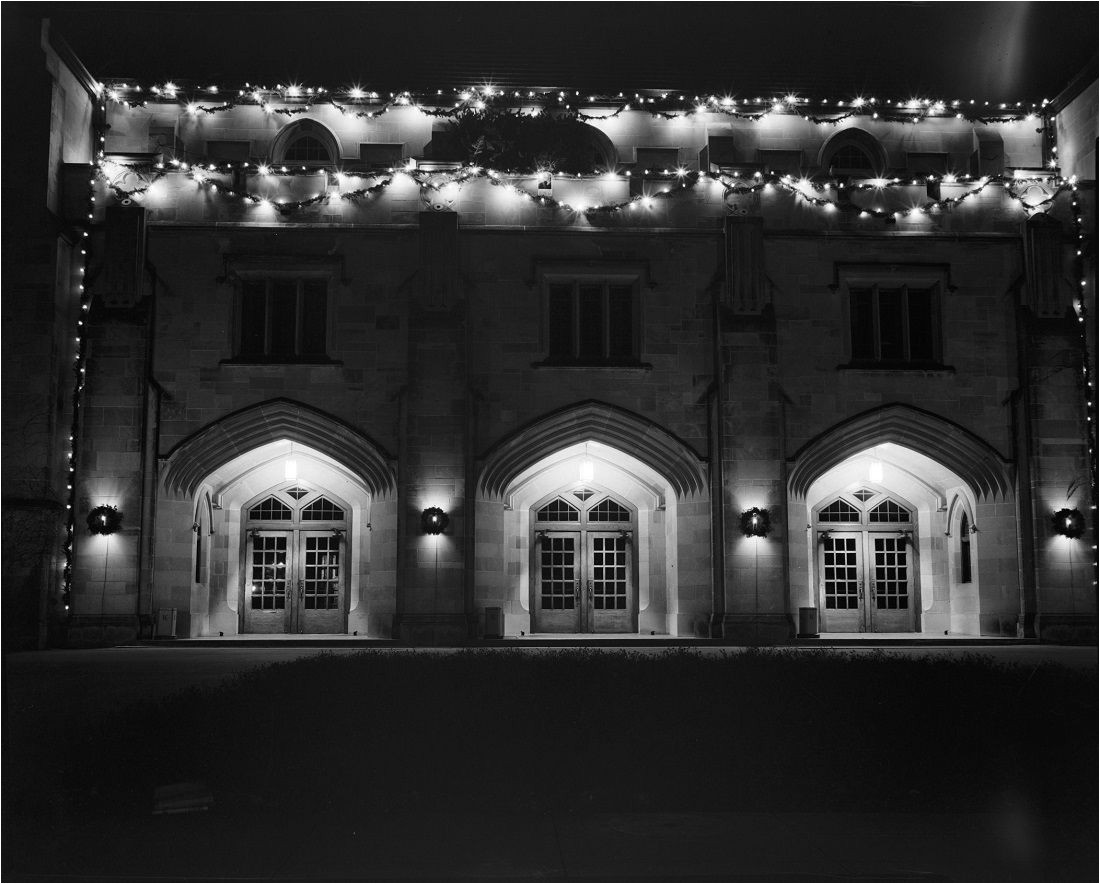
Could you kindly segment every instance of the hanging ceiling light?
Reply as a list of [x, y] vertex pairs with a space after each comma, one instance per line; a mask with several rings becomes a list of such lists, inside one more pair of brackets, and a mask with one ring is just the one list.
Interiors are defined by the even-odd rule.
[[593, 481], [594, 475], [594, 464], [588, 457], [588, 444], [585, 442], [585, 455], [579, 465], [579, 480], [585, 483]]

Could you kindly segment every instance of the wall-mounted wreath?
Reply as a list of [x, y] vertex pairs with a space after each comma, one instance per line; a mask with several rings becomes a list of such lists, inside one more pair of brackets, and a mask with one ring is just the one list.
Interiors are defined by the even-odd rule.
[[746, 536], [766, 537], [770, 530], [770, 518], [768, 509], [754, 508], [743, 512], [740, 519], [741, 531]]
[[88, 528], [91, 534], [110, 535], [120, 530], [122, 521], [122, 514], [116, 507], [109, 505], [101, 505], [92, 509], [88, 514], [87, 519]]

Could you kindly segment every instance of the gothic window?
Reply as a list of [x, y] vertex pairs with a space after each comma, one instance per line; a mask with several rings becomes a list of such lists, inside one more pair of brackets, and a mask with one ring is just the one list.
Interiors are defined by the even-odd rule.
[[589, 522], [625, 522], [630, 520], [631, 514], [626, 508], [610, 498], [606, 498], [589, 510], [588, 517]]
[[277, 138], [275, 150], [275, 161], [280, 162], [307, 165], [327, 165], [335, 162], [336, 146], [333, 137], [326, 128], [311, 120], [303, 120], [297, 123], [292, 124]]
[[822, 522], [859, 522], [861, 517], [860, 511], [847, 502], [841, 499], [837, 499], [819, 512], [818, 520]]
[[536, 516], [537, 521], [562, 522], [576, 522], [580, 520], [579, 510], [559, 498], [553, 500], [537, 511]]
[[268, 278], [270, 279], [245, 279], [241, 284], [237, 360], [248, 362], [327, 362], [327, 282], [323, 279]]
[[939, 360], [938, 285], [887, 285], [871, 284], [849, 286], [850, 357], [852, 364], [875, 364], [894, 365], [935, 363]]
[[301, 521], [339, 521], [344, 519], [345, 515], [341, 508], [325, 498], [321, 497], [304, 507], [301, 511]]
[[968, 517], [964, 512], [961, 519], [959, 532], [960, 560], [960, 583], [972, 583], [971, 535], [971, 529]]
[[269, 497], [252, 507], [249, 511], [249, 519], [261, 521], [289, 521], [293, 517], [290, 508], [280, 501], [273, 497]]
[[635, 303], [635, 288], [633, 284], [586, 279], [551, 282], [548, 289], [547, 330], [548, 363], [593, 365], [637, 362], [637, 311]]
[[853, 144], [848, 144], [843, 146], [832, 155], [830, 165], [833, 171], [854, 174], [864, 173], [872, 176], [874, 169], [871, 158], [863, 149]]
[[872, 523], [887, 523], [910, 522], [910, 512], [892, 500], [885, 500], [871, 509], [869, 513], [869, 521]]

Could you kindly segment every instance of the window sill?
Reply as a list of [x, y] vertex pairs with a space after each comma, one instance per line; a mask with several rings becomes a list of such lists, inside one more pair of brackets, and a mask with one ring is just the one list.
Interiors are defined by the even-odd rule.
[[651, 363], [636, 361], [610, 362], [606, 361], [590, 362], [551, 360], [544, 360], [531, 363], [532, 368], [539, 369], [547, 369], [585, 371], [620, 371], [643, 372], [651, 371], [653, 367]]
[[295, 366], [316, 367], [339, 367], [344, 365], [343, 361], [324, 357], [304, 358], [299, 360], [285, 359], [265, 359], [254, 357], [237, 357], [230, 359], [223, 359], [218, 364], [223, 366], [244, 367], [291, 367]]
[[901, 361], [893, 362], [879, 361], [877, 362], [852, 362], [836, 366], [836, 371], [853, 371], [877, 374], [904, 372], [914, 374], [920, 373], [930, 375], [955, 375], [955, 367], [933, 362], [905, 362]]

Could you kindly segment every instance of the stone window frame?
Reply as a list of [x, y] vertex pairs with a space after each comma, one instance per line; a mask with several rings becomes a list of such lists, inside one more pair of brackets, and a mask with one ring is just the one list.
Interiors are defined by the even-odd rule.
[[[838, 370], [848, 369], [880, 371], [955, 371], [944, 362], [943, 306], [946, 295], [956, 290], [950, 281], [950, 266], [945, 264], [895, 263], [869, 264], [854, 264], [836, 263], [834, 267], [834, 282], [829, 288], [840, 293], [840, 316], [845, 362], [837, 366]], [[903, 357], [899, 359], [882, 359], [881, 354], [880, 302], [878, 292], [884, 289], [902, 289]], [[873, 293], [875, 359], [853, 358], [852, 289], [871, 289]], [[910, 289], [930, 289], [930, 309], [931, 357], [926, 359], [913, 359], [910, 352], [911, 342], [909, 326], [908, 293]]]
[[[648, 267], [645, 263], [604, 261], [581, 264], [542, 263], [536, 267], [536, 277], [540, 298], [540, 349], [544, 359], [533, 363], [534, 367], [544, 368], [623, 369], [648, 369], [653, 366], [643, 360], [644, 334], [645, 323], [643, 289], [653, 287], [648, 278]], [[581, 286], [598, 286], [603, 287], [604, 314], [606, 321], [604, 355], [596, 360], [579, 355], [579, 299]], [[571, 357], [554, 356], [551, 352], [551, 288], [567, 284], [573, 288], [574, 306], [573, 321], [575, 326], [573, 353]], [[608, 353], [607, 335], [610, 331], [609, 302], [611, 286], [631, 286], [631, 326], [629, 333], [631, 354], [625, 358], [612, 358]]]
[[[232, 283], [233, 291], [228, 345], [232, 357], [222, 360], [222, 365], [341, 365], [342, 361], [332, 358], [335, 341], [335, 310], [338, 284], [342, 283], [342, 262], [312, 260], [308, 258], [298, 259], [292, 256], [252, 257], [227, 257], [227, 274], [220, 280]], [[298, 353], [287, 355], [264, 353], [246, 353], [243, 346], [246, 317], [244, 301], [246, 283], [266, 282], [269, 300], [272, 284], [278, 282], [295, 282], [297, 289], [296, 323], [300, 325], [304, 299], [303, 282], [318, 281], [325, 283], [324, 301], [325, 319], [323, 332], [324, 342], [322, 351], [317, 353]], [[300, 327], [296, 331], [296, 342], [300, 335]]]
[[[341, 157], [341, 146], [338, 138], [330, 128], [318, 120], [310, 118], [304, 118], [289, 123], [275, 135], [270, 148], [270, 161], [275, 164], [301, 166], [307, 168], [321, 168], [330, 167], [338, 163]], [[308, 137], [317, 141], [328, 155], [326, 159], [291, 159], [286, 156], [296, 143]]]

